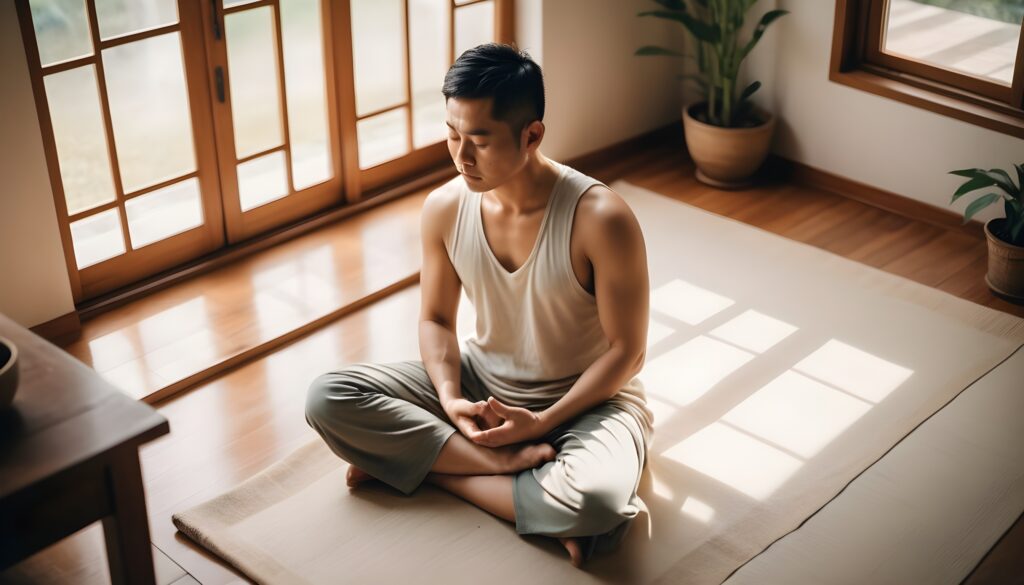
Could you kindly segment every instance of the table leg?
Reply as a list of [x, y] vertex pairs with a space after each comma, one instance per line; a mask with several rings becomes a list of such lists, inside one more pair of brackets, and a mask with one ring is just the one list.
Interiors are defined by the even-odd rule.
[[155, 585], [155, 577], [145, 498], [137, 447], [132, 446], [115, 453], [108, 468], [108, 482], [114, 514], [103, 518], [103, 524], [112, 585], [132, 584]]

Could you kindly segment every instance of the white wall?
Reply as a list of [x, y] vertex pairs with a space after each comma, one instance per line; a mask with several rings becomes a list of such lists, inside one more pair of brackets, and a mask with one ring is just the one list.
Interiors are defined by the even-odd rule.
[[16, 12], [13, 2], [0, 2], [0, 73], [4, 81], [0, 84], [0, 174], [4, 180], [0, 192], [0, 311], [25, 327], [34, 326], [73, 311], [74, 306], [60, 237], [27, 63]]
[[[563, 160], [591, 152], [676, 121], [681, 125], [681, 84], [674, 76], [682, 71], [682, 60], [665, 57], [638, 57], [633, 54], [638, 47], [650, 44], [681, 50], [684, 39], [680, 25], [652, 17], [637, 17], [636, 12], [659, 8], [649, 0], [547, 0], [542, 3], [542, 21], [517, 22], [517, 43], [528, 52], [527, 40], [536, 44], [534, 29], [540, 25], [542, 48], [540, 63], [544, 73], [546, 88], [545, 138], [541, 150], [552, 159]], [[523, 33], [532, 36], [523, 40]]]

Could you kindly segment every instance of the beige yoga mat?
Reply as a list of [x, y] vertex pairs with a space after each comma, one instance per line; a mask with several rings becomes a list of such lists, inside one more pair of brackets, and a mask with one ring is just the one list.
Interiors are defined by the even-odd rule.
[[633, 208], [645, 234], [652, 288], [648, 359], [642, 375], [657, 419], [651, 456], [639, 490], [647, 506], [615, 555], [595, 559], [586, 572], [573, 569], [556, 540], [516, 535], [513, 526], [429, 485], [408, 498], [378, 483], [350, 493], [344, 486], [344, 466], [318, 438], [226, 494], [174, 515], [175, 526], [259, 583], [524, 583], [719, 583], [811, 516], [916, 427], [1024, 344], [1024, 320], [619, 181], [611, 185]]

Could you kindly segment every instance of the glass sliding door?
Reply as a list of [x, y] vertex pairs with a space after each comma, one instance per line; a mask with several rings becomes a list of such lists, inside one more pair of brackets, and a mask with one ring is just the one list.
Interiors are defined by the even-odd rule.
[[325, 26], [329, 22], [327, 0], [216, 0], [206, 22], [215, 96], [214, 107], [224, 199], [225, 223], [229, 243], [244, 240], [343, 201], [338, 133], [335, 95]]
[[480, 43], [513, 39], [510, 0], [15, 0], [24, 42], [74, 300], [78, 305], [172, 270], [218, 250], [301, 221], [327, 209], [357, 202], [422, 173], [442, 173], [451, 166], [445, 142], [445, 105], [441, 90], [445, 73], [459, 53]]

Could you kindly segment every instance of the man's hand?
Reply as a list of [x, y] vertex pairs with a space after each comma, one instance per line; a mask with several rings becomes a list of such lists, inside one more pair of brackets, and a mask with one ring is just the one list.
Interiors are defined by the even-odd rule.
[[491, 396], [486, 403], [488, 410], [497, 416], [500, 424], [491, 428], [467, 436], [478, 444], [492, 448], [536, 439], [544, 435], [545, 431], [543, 423], [538, 414], [525, 408], [508, 406]]
[[482, 429], [489, 429], [501, 423], [502, 419], [496, 415], [486, 401], [471, 402], [462, 397], [446, 402], [442, 407], [452, 423], [463, 435], [472, 440], [476, 440], [479, 436]]

